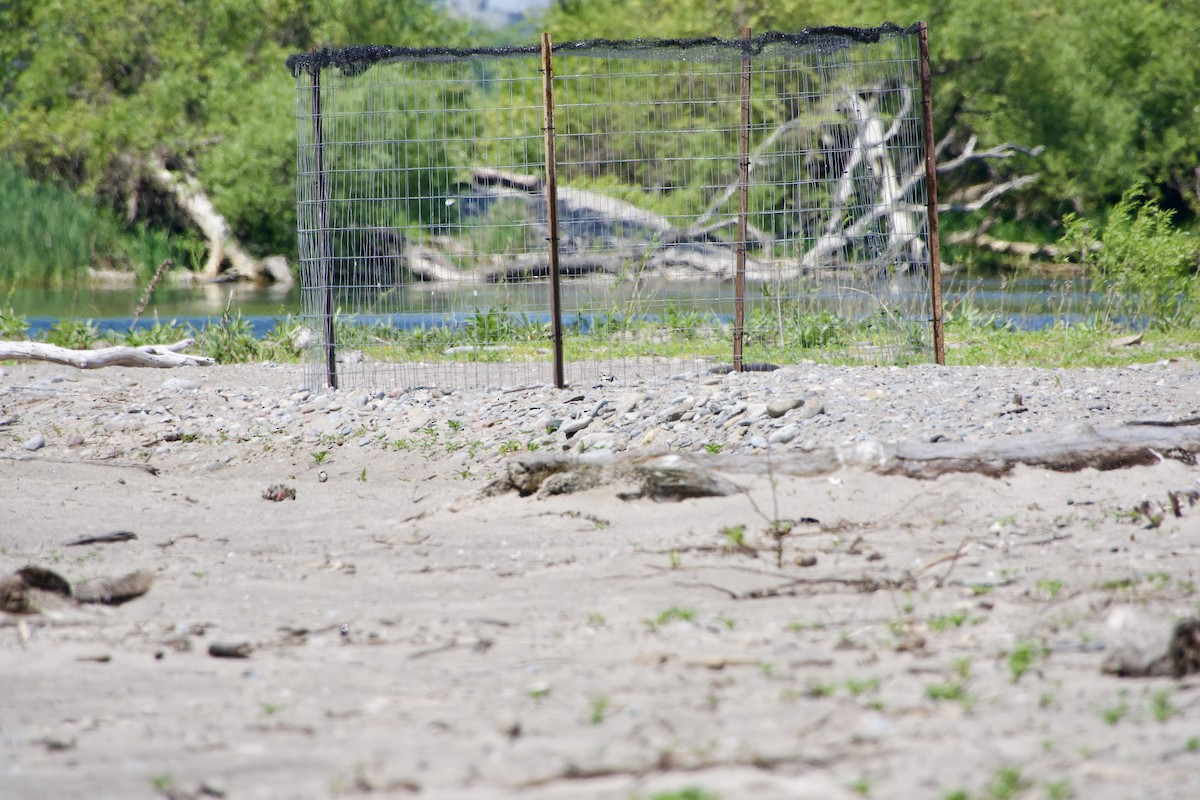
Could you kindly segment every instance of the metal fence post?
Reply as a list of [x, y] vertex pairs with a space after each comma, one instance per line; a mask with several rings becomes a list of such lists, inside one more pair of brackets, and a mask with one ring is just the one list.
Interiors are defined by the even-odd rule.
[[743, 347], [744, 343], [746, 247], [749, 185], [749, 167], [751, 60], [749, 49], [752, 30], [747, 26], [743, 31], [743, 51], [740, 90], [740, 136], [736, 258], [733, 342], [733, 371], [740, 372], [743, 365]]
[[549, 272], [550, 281], [554, 371], [554, 385], [558, 388], [565, 388], [559, 264], [559, 238], [553, 92], [553, 71], [551, 38], [549, 32], [542, 32], [541, 49], [543, 80], [544, 134], [546, 169], [546, 182], [545, 186], [547, 209]]
[[930, 290], [935, 362], [939, 365], [945, 365], [945, 346], [944, 339], [938, 216], [938, 204], [931, 90], [931, 72], [928, 43], [928, 25], [922, 20], [918, 25], [918, 33], [925, 163], [929, 249]]
[[324, 143], [319, 66], [314, 66], [312, 70], [311, 105], [315, 162], [318, 222], [316, 234], [319, 272], [323, 289], [323, 327], [326, 368], [326, 382], [331, 389], [338, 389], [334, 317], [333, 273], [329, 235], [328, 204], [328, 191], [325, 178], [324, 157]]

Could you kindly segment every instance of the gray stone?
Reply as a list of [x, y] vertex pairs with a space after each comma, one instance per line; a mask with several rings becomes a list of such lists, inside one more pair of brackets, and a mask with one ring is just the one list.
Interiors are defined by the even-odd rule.
[[558, 430], [565, 435], [566, 438], [569, 438], [579, 431], [587, 427], [592, 422], [592, 417], [588, 415], [584, 415], [577, 419], [569, 421], [562, 425]]
[[181, 391], [196, 390], [201, 386], [200, 382], [194, 380], [183, 378], [173, 377], [163, 381], [161, 388], [165, 390]]
[[804, 420], [808, 420], [826, 412], [823, 403], [814, 399], [806, 400], [798, 413], [800, 418]]
[[615, 410], [618, 415], [625, 415], [638, 408], [641, 403], [645, 400], [647, 396], [640, 393], [627, 393], [618, 398], [615, 404]]
[[805, 401], [801, 398], [791, 398], [787, 399], [781, 399], [772, 401], [767, 404], [767, 413], [770, 417], [775, 418], [781, 417], [791, 410], [804, 404]]
[[695, 403], [694, 397], [687, 397], [677, 401], [659, 416], [660, 421], [665, 422], [672, 422], [677, 421], [682, 418], [684, 414], [692, 409]]
[[745, 402], [739, 401], [721, 409], [713, 423], [716, 427], [725, 427], [730, 420], [744, 412], [747, 406]]
[[24, 448], [29, 451], [36, 451], [44, 447], [46, 443], [44, 435], [39, 432], [35, 434], [23, 443]]
[[789, 443], [800, 433], [800, 425], [790, 424], [782, 428], [771, 433], [768, 437], [768, 442], [775, 444], [785, 444]]
[[755, 421], [768, 415], [768, 405], [765, 403], [754, 403], [748, 405], [746, 409], [746, 417], [751, 421]]

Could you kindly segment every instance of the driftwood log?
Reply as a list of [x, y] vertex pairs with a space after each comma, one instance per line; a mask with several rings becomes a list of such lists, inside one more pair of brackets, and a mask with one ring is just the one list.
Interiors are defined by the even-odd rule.
[[75, 350], [39, 342], [26, 341], [22, 342], [0, 341], [0, 361], [44, 361], [72, 366], [82, 369], [93, 369], [111, 366], [170, 368], [180, 366], [208, 366], [216, 362], [211, 358], [179, 352], [192, 345], [193, 339], [185, 339], [172, 345], [149, 345], [140, 347], [116, 346], [90, 350]]
[[[154, 158], [147, 164], [146, 177], [171, 196], [178, 207], [196, 226], [205, 238], [209, 248], [209, 255], [203, 273], [207, 280], [216, 280], [229, 276], [238, 279], [272, 283], [283, 286], [290, 286], [294, 280], [285, 258], [281, 256], [272, 256], [262, 259], [256, 258], [247, 251], [233, 233], [232, 226], [218, 210], [198, 180], [186, 172], [173, 170], [164, 158]], [[222, 266], [229, 265], [227, 272], [222, 274]]]
[[635, 488], [620, 495], [625, 498], [646, 497], [658, 500], [677, 500], [692, 497], [729, 495], [741, 490], [733, 482], [718, 474], [783, 474], [797, 476], [822, 476], [852, 467], [880, 474], [927, 479], [950, 473], [973, 472], [999, 478], [1020, 464], [1060, 471], [1076, 471], [1087, 468], [1105, 470], [1153, 464], [1170, 458], [1194, 464], [1200, 449], [1200, 418], [1166, 422], [1142, 421], [1113, 426], [1093, 427], [1082, 423], [1054, 433], [1037, 433], [976, 442], [884, 443], [872, 441], [767, 456], [757, 455], [565, 455], [525, 454], [508, 459], [505, 475], [487, 487], [489, 493], [515, 490], [524, 496], [568, 493], [603, 485], [626, 483]]

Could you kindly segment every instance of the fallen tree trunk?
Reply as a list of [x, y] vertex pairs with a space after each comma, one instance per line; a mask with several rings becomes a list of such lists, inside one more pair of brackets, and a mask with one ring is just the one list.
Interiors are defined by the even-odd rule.
[[208, 366], [216, 362], [211, 358], [178, 352], [192, 345], [193, 340], [186, 339], [171, 345], [149, 345], [140, 347], [116, 346], [92, 350], [75, 350], [39, 342], [16, 342], [0, 341], [0, 361], [44, 361], [72, 366], [82, 369], [93, 369], [111, 366], [166, 368], [181, 366]]
[[901, 443], [868, 442], [772, 455], [691, 455], [522, 455], [508, 459], [507, 474], [490, 485], [488, 492], [514, 490], [523, 495], [547, 496], [616, 483], [631, 483], [639, 488], [623, 497], [645, 496], [660, 500], [730, 494], [732, 483], [716, 474], [784, 474], [803, 477], [823, 476], [851, 467], [880, 474], [929, 479], [950, 473], [973, 472], [995, 477], [1004, 476], [1019, 464], [1060, 471], [1105, 470], [1157, 463], [1168, 458], [1194, 464], [1200, 449], [1200, 419], [1168, 422], [1145, 421], [1096, 428], [1082, 423], [1054, 433], [1038, 433], [975, 442]]
[[221, 265], [229, 262], [228, 274], [238, 278], [256, 281], [267, 281], [284, 286], [290, 286], [294, 280], [283, 256], [273, 256], [259, 260], [245, 251], [233, 233], [228, 221], [217, 210], [199, 182], [190, 175], [172, 171], [162, 158], [150, 161], [149, 177], [162, 188], [171, 194], [179, 208], [200, 230], [209, 245], [209, 256], [202, 273], [207, 280], [216, 280], [222, 276]]

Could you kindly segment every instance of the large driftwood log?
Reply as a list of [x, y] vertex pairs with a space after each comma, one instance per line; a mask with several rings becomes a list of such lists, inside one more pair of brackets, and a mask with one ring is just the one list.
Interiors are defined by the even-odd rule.
[[179, 352], [192, 344], [194, 340], [186, 339], [171, 345], [149, 345], [140, 347], [116, 346], [92, 350], [74, 350], [39, 342], [20, 342], [0, 341], [0, 361], [44, 361], [72, 366], [82, 369], [92, 369], [113, 366], [168, 368], [180, 366], [207, 366], [215, 363], [212, 358]]
[[629, 483], [639, 488], [625, 497], [644, 496], [660, 500], [731, 494], [735, 485], [718, 474], [782, 474], [805, 477], [827, 475], [846, 468], [858, 468], [879, 474], [928, 479], [949, 473], [974, 472], [999, 478], [1020, 464], [1062, 471], [1076, 471], [1088, 468], [1105, 470], [1157, 463], [1168, 458], [1194, 463], [1200, 450], [1200, 419], [1169, 422], [1146, 421], [1099, 428], [1081, 424], [1053, 433], [1038, 433], [974, 442], [905, 443], [866, 442], [770, 455], [618, 455], [521, 455], [508, 459], [506, 475], [489, 486], [489, 492], [515, 490], [524, 496], [567, 493], [606, 484]]
[[162, 158], [151, 160], [148, 175], [157, 185], [171, 194], [179, 208], [200, 230], [209, 245], [209, 256], [203, 272], [206, 279], [215, 280], [221, 277], [221, 265], [227, 261], [230, 266], [228, 273], [234, 277], [256, 281], [267, 280], [278, 285], [287, 286], [292, 284], [293, 278], [285, 260], [280, 256], [258, 259], [247, 253], [234, 235], [228, 222], [216, 208], [199, 182], [191, 175], [172, 171]]

